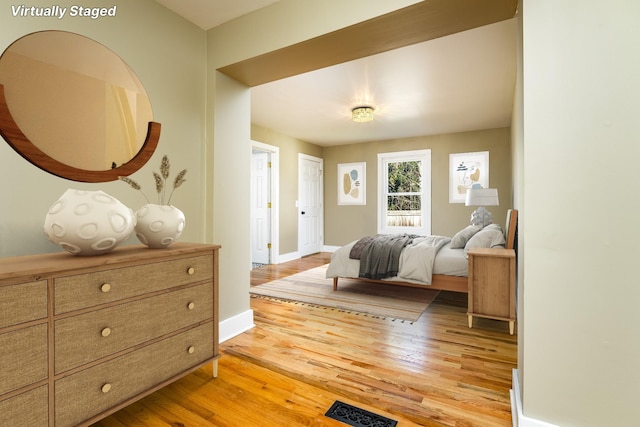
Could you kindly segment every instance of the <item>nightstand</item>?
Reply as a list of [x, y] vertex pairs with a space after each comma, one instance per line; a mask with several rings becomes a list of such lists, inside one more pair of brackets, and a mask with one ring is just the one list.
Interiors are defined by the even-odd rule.
[[470, 329], [473, 324], [473, 316], [509, 321], [509, 333], [513, 336], [516, 317], [515, 276], [515, 253], [514, 249], [490, 248], [475, 248], [468, 251], [469, 269], [468, 298], [468, 319]]

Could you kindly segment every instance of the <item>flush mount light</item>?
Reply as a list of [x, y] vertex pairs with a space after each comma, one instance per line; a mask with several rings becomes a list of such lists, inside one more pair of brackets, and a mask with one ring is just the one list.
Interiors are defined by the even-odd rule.
[[355, 122], [362, 123], [372, 121], [374, 117], [374, 108], [370, 106], [359, 106], [352, 109], [352, 120]]

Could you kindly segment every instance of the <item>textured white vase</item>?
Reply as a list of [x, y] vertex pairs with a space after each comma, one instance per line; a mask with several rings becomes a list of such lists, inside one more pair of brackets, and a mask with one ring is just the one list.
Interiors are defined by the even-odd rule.
[[153, 204], [146, 204], [135, 212], [137, 222], [135, 229], [136, 235], [141, 242], [151, 248], [166, 248], [178, 239], [181, 235], [185, 226], [185, 217], [182, 211], [173, 206]]
[[109, 252], [121, 243], [128, 239], [134, 230], [135, 224], [135, 217], [132, 210], [115, 198], [100, 190], [92, 191], [67, 189], [63, 195], [50, 207], [44, 222], [44, 232], [52, 242], [57, 244], [71, 254], [84, 256], [99, 255]]

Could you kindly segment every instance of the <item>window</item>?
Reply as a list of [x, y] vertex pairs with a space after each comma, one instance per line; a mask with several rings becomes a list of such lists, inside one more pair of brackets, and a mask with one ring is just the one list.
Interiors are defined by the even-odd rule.
[[408, 233], [412, 234], [427, 235], [431, 234], [431, 150], [416, 150], [410, 151], [378, 154], [378, 175], [379, 179], [378, 192], [378, 233], [385, 234]]

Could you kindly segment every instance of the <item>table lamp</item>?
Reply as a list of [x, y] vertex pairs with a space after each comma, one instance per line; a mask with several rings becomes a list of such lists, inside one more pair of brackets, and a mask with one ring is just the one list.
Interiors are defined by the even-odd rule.
[[487, 206], [498, 206], [499, 204], [497, 189], [491, 188], [472, 188], [467, 189], [466, 195], [465, 206], [479, 206], [471, 215], [471, 224], [483, 227], [487, 226], [493, 222], [492, 214], [484, 208]]

